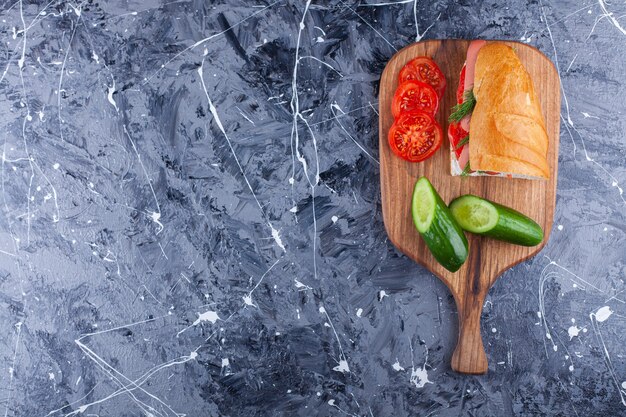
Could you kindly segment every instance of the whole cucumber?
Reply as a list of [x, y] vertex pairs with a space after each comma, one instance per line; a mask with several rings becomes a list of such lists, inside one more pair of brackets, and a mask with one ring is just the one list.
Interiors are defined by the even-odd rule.
[[454, 272], [460, 268], [467, 258], [468, 254], [468, 242], [461, 228], [457, 223], [447, 206], [427, 178], [421, 177], [415, 184], [412, 200], [412, 217], [415, 225], [436, 260], [449, 271]]
[[542, 242], [544, 236], [542, 228], [533, 220], [521, 213], [513, 209], [474, 195], [469, 194], [458, 197], [450, 203], [450, 210], [455, 219], [462, 228], [469, 232], [524, 246], [535, 246]]

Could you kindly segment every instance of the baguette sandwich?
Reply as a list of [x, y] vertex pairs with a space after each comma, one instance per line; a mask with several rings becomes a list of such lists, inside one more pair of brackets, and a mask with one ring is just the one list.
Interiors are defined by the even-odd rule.
[[466, 62], [461, 72], [461, 77], [457, 94], [457, 103], [452, 112], [448, 131], [451, 147], [451, 167], [452, 175], [489, 175], [513, 178], [544, 179], [549, 178], [549, 169], [547, 161], [548, 139], [539, 101], [531, 78], [512, 48], [500, 42], [487, 42], [480, 40], [471, 43], [468, 49]]

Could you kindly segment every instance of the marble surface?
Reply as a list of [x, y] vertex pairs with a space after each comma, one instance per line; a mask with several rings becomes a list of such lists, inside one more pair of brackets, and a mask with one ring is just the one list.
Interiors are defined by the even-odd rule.
[[[200, 0], [32, 1], [7, 0], [0, 7], [0, 94], [2, 158], [0, 177], [0, 416], [11, 416], [537, 416], [626, 416], [626, 196], [626, 131], [625, 106], [626, 4], [621, 1], [390, 1]], [[538, 47], [555, 62], [562, 78], [563, 98], [557, 206], [551, 239], [541, 254], [503, 274], [484, 305], [482, 332], [491, 366], [486, 376], [461, 376], [451, 371], [449, 363], [457, 332], [457, 313], [447, 289], [429, 273], [397, 252], [387, 240], [381, 218], [377, 154], [377, 85], [382, 69], [397, 49], [422, 38], [514, 39]]]

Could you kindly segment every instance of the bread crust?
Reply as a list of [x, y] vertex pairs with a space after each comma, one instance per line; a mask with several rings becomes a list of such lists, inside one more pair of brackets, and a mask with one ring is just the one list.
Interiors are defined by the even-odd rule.
[[549, 178], [549, 169], [547, 161], [548, 139], [539, 101], [531, 78], [512, 48], [502, 43], [492, 42], [482, 47], [479, 51], [475, 69], [474, 95], [477, 101], [470, 120], [470, 167], [474, 170], [503, 172], [533, 177]]

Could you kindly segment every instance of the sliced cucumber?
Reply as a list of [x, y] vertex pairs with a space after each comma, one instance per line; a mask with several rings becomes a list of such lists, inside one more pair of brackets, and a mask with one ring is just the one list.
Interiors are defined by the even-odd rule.
[[462, 228], [469, 232], [524, 246], [536, 246], [543, 240], [543, 230], [536, 222], [519, 212], [507, 207], [473, 195], [464, 195], [451, 202], [450, 207], [451, 213]]
[[461, 228], [456, 222], [448, 208], [427, 178], [421, 177], [415, 184], [412, 200], [412, 212], [413, 222], [436, 260], [449, 271], [454, 272], [458, 270], [465, 261], [468, 255], [468, 245], [467, 240]]

